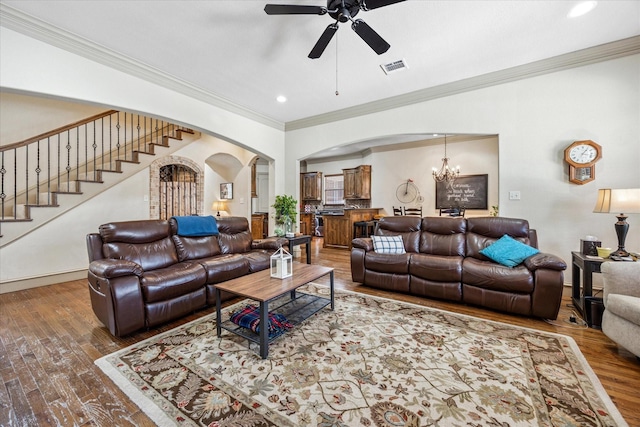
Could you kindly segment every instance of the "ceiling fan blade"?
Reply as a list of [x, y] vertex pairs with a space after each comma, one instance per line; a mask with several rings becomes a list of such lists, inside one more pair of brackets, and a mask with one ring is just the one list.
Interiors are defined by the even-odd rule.
[[401, 2], [406, 0], [361, 0], [360, 5], [361, 9], [365, 11], [374, 9], [382, 7]]
[[269, 15], [279, 15], [302, 14], [306, 14], [323, 15], [327, 13], [327, 8], [320, 6], [296, 5], [287, 5], [267, 4], [263, 10]]
[[358, 19], [352, 22], [352, 28], [375, 52], [379, 55], [386, 52], [391, 46], [380, 36], [367, 24], [361, 19]]
[[308, 57], [312, 59], [316, 59], [320, 57], [331, 40], [338, 29], [338, 23], [333, 23], [328, 25], [323, 33], [309, 54]]

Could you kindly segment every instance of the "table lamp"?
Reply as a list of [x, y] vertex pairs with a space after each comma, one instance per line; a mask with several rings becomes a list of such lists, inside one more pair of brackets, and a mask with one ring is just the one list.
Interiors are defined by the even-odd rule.
[[225, 209], [224, 202], [222, 201], [214, 201], [211, 210], [217, 212], [216, 216], [218, 217], [222, 216], [220, 214], [220, 211], [224, 211]]
[[610, 254], [616, 256], [629, 256], [629, 254], [625, 249], [625, 239], [630, 225], [626, 222], [627, 217], [624, 213], [640, 213], [640, 188], [634, 188], [630, 189], [598, 189], [598, 199], [593, 212], [600, 213], [620, 213], [616, 215], [618, 220], [615, 224], [615, 228], [618, 240], [618, 250]]

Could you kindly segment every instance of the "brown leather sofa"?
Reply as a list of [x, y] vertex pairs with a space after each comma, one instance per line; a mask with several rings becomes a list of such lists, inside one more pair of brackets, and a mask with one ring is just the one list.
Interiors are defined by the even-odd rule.
[[[271, 255], [281, 246], [288, 247], [288, 239], [282, 238], [252, 239], [247, 218], [240, 217], [222, 217], [217, 220], [218, 235], [187, 237], [179, 235], [176, 220], [147, 220], [116, 222], [101, 225], [98, 233], [90, 233], [86, 237], [90, 264], [88, 274], [89, 288], [92, 306], [95, 314], [114, 336], [124, 336], [145, 327], [150, 328], [216, 303], [214, 284], [269, 268]], [[230, 294], [222, 293], [223, 300], [231, 298]]]
[[457, 301], [505, 312], [550, 319], [556, 319], [560, 307], [563, 288], [563, 272], [566, 268], [566, 263], [558, 257], [550, 254], [539, 253], [529, 257], [516, 267], [510, 268], [497, 263], [484, 256], [480, 251], [506, 234], [537, 249], [537, 235], [526, 220], [497, 217], [465, 218], [429, 217], [425, 218], [394, 216], [380, 219], [374, 235], [386, 236], [401, 235], [406, 254], [375, 253], [372, 238], [357, 238], [352, 241], [351, 266], [353, 281], [377, 288], [444, 300]]

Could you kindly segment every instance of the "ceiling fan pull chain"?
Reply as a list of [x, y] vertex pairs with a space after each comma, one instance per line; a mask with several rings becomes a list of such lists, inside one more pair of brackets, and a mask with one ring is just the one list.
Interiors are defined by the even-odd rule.
[[338, 35], [336, 35], [336, 86], [335, 95], [337, 96], [339, 95], [338, 84]]

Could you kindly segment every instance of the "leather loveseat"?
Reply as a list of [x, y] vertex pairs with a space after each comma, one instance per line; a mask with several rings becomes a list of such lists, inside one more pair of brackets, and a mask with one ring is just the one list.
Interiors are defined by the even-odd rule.
[[380, 218], [374, 236], [401, 236], [406, 254], [375, 252], [372, 238], [357, 238], [352, 241], [351, 266], [353, 281], [377, 288], [444, 300], [457, 301], [505, 312], [550, 319], [556, 319], [560, 307], [563, 288], [563, 272], [566, 268], [566, 263], [558, 257], [550, 254], [538, 253], [527, 258], [522, 263], [511, 268], [495, 262], [479, 252], [506, 235], [532, 247], [537, 248], [537, 235], [526, 220], [497, 217], [466, 218], [393, 216]]
[[[90, 264], [88, 271], [89, 290], [93, 311], [114, 336], [123, 336], [144, 328], [153, 327], [193, 312], [199, 309], [215, 304], [215, 284], [258, 271], [270, 268], [270, 257], [279, 247], [288, 245], [287, 238], [252, 239], [247, 218], [240, 217], [222, 217], [217, 220], [218, 234], [190, 237], [179, 235], [177, 219], [163, 220], [144, 220], [108, 223], [99, 226], [99, 233], [90, 233], [86, 237]], [[223, 300], [231, 298], [231, 294], [223, 293]]]

